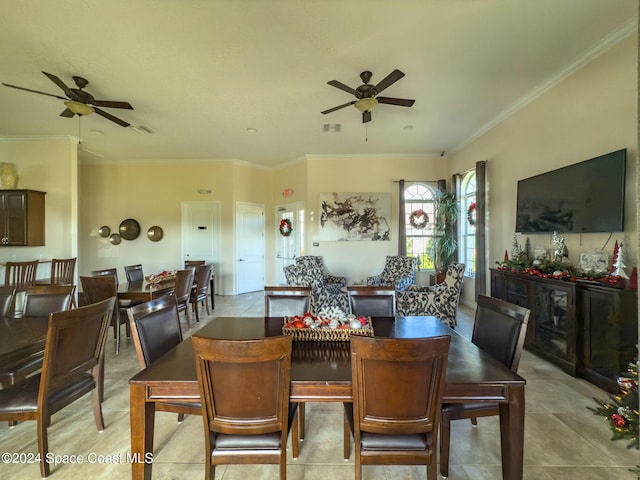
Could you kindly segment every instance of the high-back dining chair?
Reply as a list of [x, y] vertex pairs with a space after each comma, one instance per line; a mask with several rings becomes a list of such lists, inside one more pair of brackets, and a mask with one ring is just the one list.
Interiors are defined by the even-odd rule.
[[[141, 369], [145, 368], [174, 347], [178, 345], [183, 339], [177, 307], [176, 296], [172, 294], [163, 296], [127, 309], [127, 313], [130, 324], [130, 328], [137, 356]], [[182, 421], [184, 414], [201, 415], [201, 403], [157, 403], [155, 410], [178, 413], [178, 420]]]
[[311, 287], [279, 286], [264, 286], [265, 310], [265, 316], [269, 317], [273, 316], [278, 317], [293, 316], [297, 315], [302, 316], [310, 310]]
[[195, 268], [186, 268], [188, 269], [176, 271], [176, 275], [174, 283], [174, 293], [176, 300], [178, 313], [184, 311], [187, 323], [187, 328], [191, 328], [190, 323], [189, 302], [193, 288], [195, 271]]
[[196, 322], [199, 322], [199, 304], [202, 303], [206, 308], [207, 314], [210, 315], [211, 311], [207, 300], [213, 265], [211, 264], [203, 264], [195, 267], [194, 288], [191, 294], [189, 302], [191, 303], [193, 311], [196, 317]]
[[53, 285], [71, 285], [75, 284], [75, 270], [77, 258], [64, 259], [52, 259], [50, 283]]
[[353, 404], [344, 404], [354, 436], [355, 452], [355, 479], [360, 480], [362, 465], [382, 464], [405, 465], [426, 465], [428, 480], [437, 480], [436, 448], [442, 398], [444, 391], [449, 348], [451, 337], [447, 335], [437, 337], [404, 339], [352, 336], [350, 340], [353, 395]]
[[[292, 435], [297, 435], [296, 418], [297, 404], [289, 402], [292, 336], [280, 336], [251, 340], [228, 340], [200, 337], [193, 335], [192, 340], [201, 399], [205, 441], [206, 480], [213, 480], [215, 476], [215, 466], [223, 464], [280, 464], [280, 480], [286, 480], [286, 446], [289, 429], [293, 428]], [[297, 450], [292, 453], [297, 458]]]
[[41, 477], [47, 477], [50, 473], [47, 429], [50, 424], [52, 415], [93, 390], [93, 410], [96, 427], [101, 432], [104, 428], [104, 423], [99, 392], [104, 358], [103, 354], [109, 321], [114, 309], [115, 299], [113, 297], [98, 303], [75, 309], [51, 313], [49, 321], [42, 372], [20, 383], [0, 390], [0, 421], [37, 420], [38, 449]]
[[23, 316], [39, 317], [44, 316], [48, 317], [50, 313], [57, 311], [67, 310], [71, 308], [76, 285], [34, 285], [26, 288], [23, 312]]
[[[530, 313], [528, 309], [507, 302], [496, 298], [479, 295], [478, 299], [472, 336], [472, 342], [481, 349], [488, 353], [513, 371], [517, 372], [523, 348]], [[440, 446], [440, 471], [443, 476], [448, 476], [448, 469], [450, 449], [450, 424], [452, 420], [469, 418], [475, 426], [477, 417], [495, 416], [499, 415], [499, 407], [497, 403], [456, 403], [454, 404], [444, 404], [442, 408], [442, 424]]]
[[350, 308], [350, 313], [360, 316], [381, 317], [395, 317], [395, 288], [391, 287], [363, 286], [347, 286], [347, 290]]
[[143, 266], [140, 264], [125, 266], [124, 269], [127, 280], [127, 282], [142, 282], [144, 279]]
[[11, 309], [14, 301], [15, 288], [11, 286], [0, 286], [0, 320], [8, 318]]
[[[110, 274], [86, 277], [81, 275], [80, 279], [85, 299], [87, 303], [96, 303], [111, 297], [117, 297], [117, 280], [115, 276]], [[111, 324], [114, 328], [114, 337], [116, 342], [115, 353], [118, 354], [120, 346], [120, 324], [126, 323], [127, 334], [130, 335], [130, 330], [127, 322], [122, 322], [120, 309], [118, 303], [116, 302], [111, 320]]]
[[108, 269], [94, 270], [90, 272], [91, 276], [113, 276], [115, 277], [116, 285], [118, 285], [118, 277], [117, 268], [106, 268]]
[[[33, 261], [17, 262], [6, 262], [5, 267], [5, 280], [4, 285], [15, 289], [16, 294], [24, 292], [27, 286], [35, 285], [36, 281], [37, 269], [39, 261], [37, 259]], [[10, 309], [9, 316], [15, 316], [16, 299], [16, 295], [15, 295]]]

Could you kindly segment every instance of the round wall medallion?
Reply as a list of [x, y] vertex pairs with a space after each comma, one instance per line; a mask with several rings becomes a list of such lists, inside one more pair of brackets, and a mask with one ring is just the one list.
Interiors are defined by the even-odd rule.
[[160, 241], [163, 237], [163, 231], [161, 227], [157, 226], [153, 226], [148, 229], [147, 234], [148, 239], [154, 242]]
[[100, 227], [98, 231], [99, 235], [104, 238], [109, 237], [109, 236], [111, 233], [110, 227], [105, 225], [101, 227]]
[[115, 233], [109, 237], [109, 241], [114, 245], [117, 245], [121, 243], [121, 237], [119, 234]]
[[122, 238], [126, 240], [134, 240], [139, 236], [140, 232], [140, 227], [137, 221], [133, 219], [124, 219], [120, 224], [119, 229], [119, 233]]

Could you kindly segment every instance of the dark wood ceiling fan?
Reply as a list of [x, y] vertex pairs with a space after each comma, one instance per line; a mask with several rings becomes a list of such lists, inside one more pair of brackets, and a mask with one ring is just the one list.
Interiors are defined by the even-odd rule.
[[356, 97], [356, 100], [331, 108], [321, 112], [323, 114], [327, 114], [346, 107], [353, 105], [362, 113], [362, 122], [366, 123], [371, 121], [371, 110], [379, 103], [407, 107], [411, 107], [416, 101], [412, 99], [404, 99], [388, 97], [382, 97], [376, 96], [381, 92], [402, 78], [405, 74], [399, 70], [395, 69], [375, 86], [369, 84], [373, 73], [369, 71], [364, 71], [359, 75], [364, 84], [354, 89], [336, 80], [332, 80], [326, 83], [332, 86], [352, 94]]
[[98, 107], [114, 108], [134, 110], [130, 103], [123, 101], [96, 100], [91, 94], [83, 90], [89, 83], [85, 78], [77, 76], [72, 77], [77, 88], [70, 88], [57, 76], [43, 71], [42, 73], [50, 79], [55, 84], [62, 89], [66, 97], [5, 83], [2, 83], [4, 86], [17, 89], [48, 96], [64, 100], [66, 108], [60, 115], [64, 117], [71, 118], [76, 115], [87, 115], [94, 112], [103, 117], [123, 127], [130, 127], [129, 123], [103, 110]]

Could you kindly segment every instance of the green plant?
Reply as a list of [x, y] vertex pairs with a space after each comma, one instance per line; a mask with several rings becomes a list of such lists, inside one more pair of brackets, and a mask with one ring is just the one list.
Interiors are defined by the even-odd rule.
[[435, 217], [436, 235], [433, 242], [433, 255], [436, 272], [443, 273], [455, 260], [457, 245], [456, 223], [459, 215], [459, 203], [454, 194], [442, 191], [436, 196], [435, 209]]

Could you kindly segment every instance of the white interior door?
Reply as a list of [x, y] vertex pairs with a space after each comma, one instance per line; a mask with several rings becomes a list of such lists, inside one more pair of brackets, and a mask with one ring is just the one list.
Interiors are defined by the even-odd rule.
[[214, 272], [218, 272], [220, 261], [220, 247], [221, 243], [220, 226], [220, 206], [219, 202], [182, 202], [182, 209], [183, 260], [203, 260], [214, 265]]
[[275, 254], [276, 256], [275, 266], [276, 270], [276, 282], [280, 285], [286, 285], [286, 279], [284, 275], [284, 267], [295, 263], [295, 258], [303, 253], [302, 249], [304, 234], [304, 203], [300, 203], [283, 205], [276, 207], [276, 217], [278, 224], [281, 219], [288, 219], [292, 224], [292, 233], [288, 236], [284, 236], [280, 234], [279, 230], [276, 231], [276, 240], [275, 244], [276, 250]]
[[236, 244], [237, 248], [236, 277], [236, 290], [238, 294], [262, 290], [264, 286], [265, 268], [264, 215], [264, 205], [237, 202], [236, 207]]

